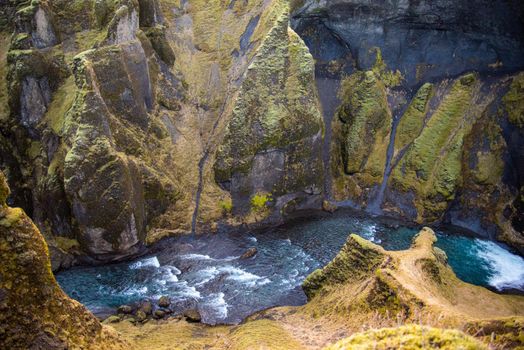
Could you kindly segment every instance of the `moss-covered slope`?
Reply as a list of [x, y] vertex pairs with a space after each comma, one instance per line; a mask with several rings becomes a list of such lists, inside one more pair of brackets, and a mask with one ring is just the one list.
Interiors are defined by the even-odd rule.
[[[459, 77], [423, 84], [411, 99], [402, 100], [402, 90], [388, 89], [375, 72], [356, 72], [344, 80], [341, 89], [342, 104], [333, 123], [333, 136], [331, 148], [332, 195], [336, 201], [349, 201], [358, 207], [366, 208], [377, 199], [383, 212], [421, 223], [446, 222], [469, 229], [481, 235], [502, 240], [521, 250], [524, 242], [524, 227], [518, 218], [522, 216], [521, 194], [522, 156], [522, 126], [518, 119], [522, 113], [520, 99], [522, 74], [489, 78], [470, 73]], [[391, 115], [394, 110], [397, 115], [392, 125]], [[395, 132], [393, 139], [390, 132]]]
[[259, 48], [249, 67], [226, 126], [224, 141], [219, 147], [214, 168], [216, 181], [229, 191], [233, 201], [232, 211], [247, 215], [250, 209], [250, 200], [259, 195], [269, 195], [272, 201], [267, 203], [268, 209], [266, 214], [279, 214], [316, 199], [318, 203], [322, 180], [322, 161], [320, 156], [322, 136], [322, 125], [320, 109], [315, 89], [311, 89], [311, 83], [314, 79], [314, 66], [312, 58], [303, 42], [288, 26], [287, 6], [283, 6], [281, 14]]
[[0, 269], [0, 344], [6, 349], [125, 349], [128, 344], [121, 340], [115, 331], [102, 326], [94, 316], [82, 305], [66, 296], [56, 282], [51, 269], [48, 250], [44, 238], [22, 209], [8, 207], [5, 202], [9, 191], [4, 175], [0, 171], [0, 257], [2, 261]]

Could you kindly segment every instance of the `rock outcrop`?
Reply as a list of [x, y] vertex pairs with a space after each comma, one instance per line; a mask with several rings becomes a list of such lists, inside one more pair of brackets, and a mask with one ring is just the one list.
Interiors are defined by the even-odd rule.
[[[385, 315], [394, 316], [406, 322], [434, 313], [441, 313], [440, 319], [443, 323], [456, 324], [468, 319], [474, 320], [522, 315], [521, 308], [524, 304], [524, 297], [497, 294], [486, 289], [466, 283], [458, 279], [447, 262], [447, 255], [441, 250], [433, 246], [437, 239], [434, 232], [428, 228], [424, 228], [414, 239], [410, 249], [403, 251], [386, 251], [379, 246], [356, 235], [351, 235], [338, 255], [325, 268], [317, 270], [307, 277], [303, 284], [303, 288], [310, 302], [304, 308], [318, 316], [323, 315], [342, 318], [351, 314], [355, 320], [359, 319], [359, 315], [371, 313], [375, 311]], [[482, 302], [483, 308], [476, 307]]]
[[2, 261], [0, 268], [0, 344], [6, 349], [126, 349], [128, 345], [113, 330], [101, 325], [95, 317], [82, 305], [66, 296], [57, 283], [52, 273], [47, 246], [42, 235], [22, 209], [8, 207], [5, 202], [10, 192], [4, 176], [0, 171], [0, 257]]

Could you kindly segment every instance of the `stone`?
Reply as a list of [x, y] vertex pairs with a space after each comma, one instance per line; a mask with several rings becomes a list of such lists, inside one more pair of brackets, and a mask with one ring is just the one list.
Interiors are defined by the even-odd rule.
[[166, 308], [170, 306], [171, 302], [170, 297], [166, 296], [162, 296], [158, 301], [158, 306], [164, 308]]
[[153, 304], [149, 301], [145, 301], [140, 304], [139, 310], [143, 312], [147, 315], [151, 315], [153, 310]]
[[157, 319], [163, 319], [166, 315], [165, 311], [161, 310], [156, 310], [154, 313], [154, 318]]
[[243, 259], [248, 259], [254, 257], [257, 253], [257, 248], [253, 247], [251, 248], [249, 248], [246, 252], [241, 255], [240, 259], [245, 260]]
[[190, 322], [196, 323], [201, 322], [201, 315], [197, 309], [191, 309], [184, 311], [183, 315], [189, 323]]
[[128, 315], [132, 313], [133, 312], [133, 308], [131, 306], [127, 305], [123, 305], [119, 307], [118, 308], [118, 313], [125, 314], [123, 315]]
[[143, 321], [147, 320], [147, 316], [143, 311], [139, 310], [136, 313], [135, 318], [137, 322], [145, 322]]

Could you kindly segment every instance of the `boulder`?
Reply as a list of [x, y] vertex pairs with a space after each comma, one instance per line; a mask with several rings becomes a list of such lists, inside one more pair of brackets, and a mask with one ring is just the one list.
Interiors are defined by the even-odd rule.
[[118, 308], [118, 313], [123, 314], [131, 314], [133, 310], [131, 306], [127, 305], [123, 305], [119, 307]]
[[137, 311], [137, 312], [135, 316], [136, 316], [135, 318], [137, 322], [143, 322], [147, 319], [147, 315], [142, 311], [141, 310]]
[[250, 248], [239, 258], [242, 259], [248, 259], [254, 257], [257, 253], [257, 248], [253, 247], [251, 248]]
[[154, 313], [154, 318], [157, 319], [163, 319], [165, 317], [166, 313], [165, 311], [161, 310], [156, 310]]
[[143, 301], [138, 309], [147, 315], [151, 315], [153, 310], [153, 306], [151, 302], [149, 301]]
[[158, 304], [158, 306], [164, 308], [166, 308], [170, 306], [171, 302], [170, 298], [167, 296], [163, 296], [159, 299]]
[[184, 311], [183, 315], [186, 319], [188, 322], [192, 322], [196, 323], [201, 322], [201, 316], [200, 312], [196, 309], [190, 309], [185, 311]]

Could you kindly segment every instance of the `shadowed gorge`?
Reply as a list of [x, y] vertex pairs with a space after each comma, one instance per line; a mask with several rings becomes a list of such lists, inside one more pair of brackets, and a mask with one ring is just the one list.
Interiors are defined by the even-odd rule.
[[524, 5], [519, 0], [497, 1], [406, 0], [398, 1], [329, 0], [0, 0], [0, 258], [0, 349], [397, 349], [518, 349], [524, 346]]

